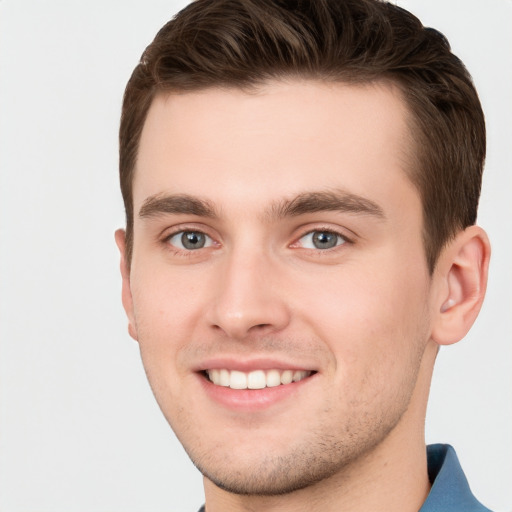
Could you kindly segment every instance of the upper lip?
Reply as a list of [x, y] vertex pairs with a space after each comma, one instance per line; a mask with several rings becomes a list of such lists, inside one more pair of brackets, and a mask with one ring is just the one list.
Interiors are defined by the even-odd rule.
[[310, 364], [296, 363], [274, 358], [259, 358], [243, 359], [239, 357], [228, 356], [224, 357], [215, 357], [202, 361], [195, 367], [195, 371], [203, 371], [211, 369], [225, 369], [246, 372], [257, 370], [269, 370], [273, 369], [284, 370], [296, 370], [317, 371], [317, 368]]

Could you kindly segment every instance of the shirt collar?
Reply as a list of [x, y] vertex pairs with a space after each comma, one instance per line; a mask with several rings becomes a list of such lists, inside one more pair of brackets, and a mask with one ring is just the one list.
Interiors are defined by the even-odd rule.
[[419, 512], [491, 512], [486, 508], [473, 496], [454, 449], [449, 445], [435, 444], [427, 446], [427, 454], [429, 478], [432, 484], [431, 490], [425, 502]]

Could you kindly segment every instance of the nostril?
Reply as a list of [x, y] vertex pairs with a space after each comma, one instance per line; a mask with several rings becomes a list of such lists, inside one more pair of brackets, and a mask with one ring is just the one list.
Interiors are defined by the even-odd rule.
[[261, 335], [267, 332], [275, 331], [275, 328], [269, 323], [260, 323], [262, 324], [257, 324], [253, 326], [249, 329], [248, 334], [250, 333], [254, 334], [257, 333]]

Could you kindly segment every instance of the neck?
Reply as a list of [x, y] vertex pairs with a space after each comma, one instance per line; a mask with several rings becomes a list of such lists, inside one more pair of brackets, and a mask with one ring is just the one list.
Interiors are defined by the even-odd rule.
[[321, 510], [325, 512], [366, 512], [370, 510], [378, 510], [384, 512], [418, 512], [431, 489], [428, 477], [424, 430], [425, 412], [433, 364], [437, 350], [433, 343], [426, 350], [415, 390], [408, 409], [396, 426], [382, 442], [355, 462], [329, 478], [303, 489], [288, 494], [276, 496], [256, 496], [236, 495], [220, 489], [205, 477], [204, 481], [206, 502], [206, 512], [255, 512], [263, 510], [267, 512], [308, 512], [312, 510]]

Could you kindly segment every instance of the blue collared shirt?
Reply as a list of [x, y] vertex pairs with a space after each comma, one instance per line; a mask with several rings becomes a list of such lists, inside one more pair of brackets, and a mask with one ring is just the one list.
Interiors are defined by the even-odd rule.
[[490, 510], [482, 505], [474, 496], [471, 491], [466, 478], [461, 467], [454, 449], [450, 445], [438, 444], [434, 444], [427, 447], [427, 454], [429, 478], [432, 484], [431, 490], [427, 498], [419, 512], [490, 512]]
[[[466, 478], [461, 467], [454, 449], [450, 445], [442, 444], [434, 444], [427, 447], [428, 472], [430, 481], [432, 485], [431, 490], [427, 498], [419, 512], [491, 512], [488, 508], [484, 507], [473, 495], [470, 489]], [[204, 512], [204, 505], [198, 512]]]

